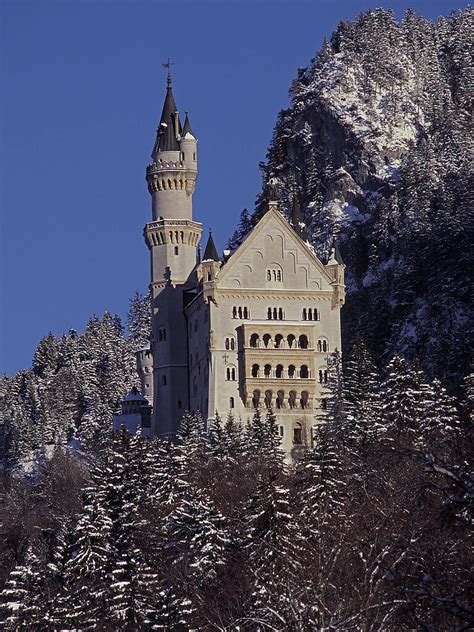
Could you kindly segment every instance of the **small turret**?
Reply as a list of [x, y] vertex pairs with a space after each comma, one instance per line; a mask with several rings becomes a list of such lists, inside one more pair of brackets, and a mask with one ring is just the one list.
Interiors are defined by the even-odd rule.
[[209, 231], [209, 236], [201, 263], [203, 279], [203, 290], [204, 298], [210, 300], [214, 300], [216, 282], [216, 278], [221, 266], [221, 259], [218, 254], [212, 235], [212, 231]]
[[149, 344], [136, 352], [136, 360], [137, 372], [140, 378], [141, 387], [141, 391], [151, 405], [153, 402], [153, 355]]
[[345, 266], [340, 251], [337, 245], [336, 239], [334, 236], [326, 267], [333, 280], [333, 285], [334, 291], [332, 304], [332, 308], [344, 306], [345, 298], [344, 272]]

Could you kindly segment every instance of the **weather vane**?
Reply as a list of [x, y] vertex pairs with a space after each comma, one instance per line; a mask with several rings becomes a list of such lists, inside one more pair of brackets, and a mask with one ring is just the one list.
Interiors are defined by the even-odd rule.
[[171, 81], [171, 73], [170, 73], [172, 64], [173, 65], [175, 65], [174, 62], [171, 62], [170, 58], [168, 58], [167, 63], [162, 63], [163, 68], [166, 70], [167, 70], [167, 77], [168, 85], [170, 85]]

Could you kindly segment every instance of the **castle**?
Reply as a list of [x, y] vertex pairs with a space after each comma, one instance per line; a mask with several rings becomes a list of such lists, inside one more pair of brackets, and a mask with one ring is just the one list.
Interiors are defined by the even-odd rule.
[[279, 210], [275, 187], [270, 185], [268, 210], [237, 249], [220, 255], [210, 233], [202, 256], [200, 245], [202, 225], [194, 220], [192, 202], [198, 173], [197, 140], [187, 115], [182, 126], [172, 91], [169, 73], [167, 91], [150, 163], [145, 172], [152, 203], [152, 221], [145, 226], [144, 235], [151, 261], [152, 329], [151, 348], [138, 353], [138, 367], [143, 395], [152, 403], [151, 434], [167, 436], [175, 434], [185, 410], [199, 410], [205, 419], [211, 419], [217, 411], [223, 417], [230, 413], [245, 422], [257, 407], [272, 408], [277, 415], [283, 448], [290, 453], [299, 446], [311, 445], [315, 415], [326, 405], [321, 391], [327, 380], [327, 355], [341, 347], [340, 328], [340, 310], [344, 302], [344, 266], [335, 242], [325, 266], [304, 238], [304, 226], [295, 200], [290, 224]]

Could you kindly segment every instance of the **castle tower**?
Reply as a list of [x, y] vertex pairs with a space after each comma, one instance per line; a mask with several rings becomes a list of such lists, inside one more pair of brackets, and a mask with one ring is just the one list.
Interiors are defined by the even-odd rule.
[[146, 178], [152, 201], [152, 222], [145, 226], [144, 234], [151, 258], [151, 284], [153, 317], [152, 328], [153, 375], [153, 432], [160, 435], [174, 434], [184, 411], [189, 405], [189, 395], [187, 353], [187, 325], [183, 310], [183, 293], [189, 285], [188, 279], [196, 264], [196, 252], [202, 232], [202, 225], [192, 220], [192, 197], [197, 176], [197, 143], [187, 115], [182, 128], [172, 91], [171, 78], [168, 74], [166, 95], [152, 155], [152, 163], [146, 168]]
[[141, 388], [141, 392], [152, 405], [153, 401], [153, 358], [150, 345], [147, 345], [136, 352], [136, 360], [137, 372], [140, 378]]

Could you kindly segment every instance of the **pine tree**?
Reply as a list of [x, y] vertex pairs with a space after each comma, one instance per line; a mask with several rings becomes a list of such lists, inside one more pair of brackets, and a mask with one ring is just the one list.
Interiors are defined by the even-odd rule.
[[129, 334], [129, 340], [132, 342], [134, 350], [138, 350], [149, 343], [151, 335], [151, 319], [152, 315], [151, 298], [149, 293], [143, 296], [138, 290], [130, 300], [129, 310], [127, 316], [127, 327]]

